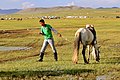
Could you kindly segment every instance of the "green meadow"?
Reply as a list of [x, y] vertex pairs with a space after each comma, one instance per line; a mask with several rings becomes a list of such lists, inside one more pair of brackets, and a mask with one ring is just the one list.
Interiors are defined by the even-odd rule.
[[[63, 18], [59, 19], [45, 19], [46, 23], [47, 23], [53, 26], [57, 31], [61, 33], [64, 38], [59, 37], [53, 33], [54, 38], [56, 47], [58, 52], [58, 62], [54, 61], [53, 54], [52, 50], [51, 50], [50, 46], [48, 46], [44, 57], [44, 61], [42, 62], [36, 62], [39, 58], [39, 52], [41, 48], [43, 40], [43, 36], [39, 35], [40, 28], [39, 21], [41, 19], [35, 18], [37, 19], [23, 19], [22, 21], [12, 20], [1, 20], [0, 23], [0, 46], [5, 46], [9, 47], [14, 46], [19, 47], [17, 46], [28, 47], [32, 47], [31, 49], [27, 50], [18, 50], [4, 51], [0, 51], [0, 80], [21, 80], [19, 79], [28, 80], [98, 80], [119, 80], [120, 78], [120, 18], [115, 17], [120, 15], [120, 9], [81, 9], [83, 10], [75, 11], [66, 11], [36, 14], [16, 14], [8, 15], [6, 16], [17, 17], [21, 17], [23, 18], [31, 16], [36, 16], [51, 15], [60, 16]], [[85, 27], [86, 24], [93, 24], [97, 32], [97, 36], [98, 44], [101, 46], [100, 51], [100, 63], [96, 62], [92, 56], [92, 54], [90, 58], [90, 63], [88, 64], [84, 64], [82, 54], [81, 55], [82, 46], [80, 47], [80, 51], [78, 64], [76, 64], [72, 63], [72, 62], [74, 35], [77, 29], [82, 28], [80, 27]], [[79, 19], [66, 19], [62, 17], [66, 16], [68, 15], [85, 15], [90, 16], [93, 18]], [[102, 16], [108, 16], [106, 17], [100, 17]], [[2, 16], [5, 17], [6, 15]], [[86, 55], [88, 55], [87, 52]]]

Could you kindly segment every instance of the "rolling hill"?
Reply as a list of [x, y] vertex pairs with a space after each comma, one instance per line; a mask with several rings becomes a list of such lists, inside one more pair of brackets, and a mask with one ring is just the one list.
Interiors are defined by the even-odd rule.
[[[74, 10], [85, 9], [85, 7], [71, 6], [57, 6], [59, 7], [46, 8], [30, 8], [22, 10], [16, 13], [19, 13], [17, 14], [28, 13], [47, 13], [57, 11], [61, 11], [70, 10]], [[87, 8], [88, 8], [88, 7], [87, 6]]]
[[17, 12], [21, 10], [22, 9], [8, 9], [6, 10], [0, 9], [0, 14], [12, 14]]

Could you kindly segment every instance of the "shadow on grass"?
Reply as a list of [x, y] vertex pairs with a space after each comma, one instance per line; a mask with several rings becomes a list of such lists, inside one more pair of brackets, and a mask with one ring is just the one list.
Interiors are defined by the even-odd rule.
[[[101, 60], [102, 59], [102, 61], [98, 62], [95, 61], [88, 64], [88, 65], [91, 64], [120, 64], [120, 57], [118, 56], [115, 57], [103, 58], [99, 59]], [[82, 63], [78, 63], [78, 64], [87, 65], [87, 64]]]
[[72, 69], [70, 70], [53, 70], [39, 71], [17, 71], [9, 72], [11, 71], [6, 72], [8, 71], [4, 72], [0, 72], [0, 77], [11, 77], [15, 78], [16, 77], [25, 78], [26, 76], [31, 77], [37, 76], [39, 78], [45, 76], [55, 76], [68, 75], [74, 75], [84, 73], [94, 73], [95, 71], [91, 69]]

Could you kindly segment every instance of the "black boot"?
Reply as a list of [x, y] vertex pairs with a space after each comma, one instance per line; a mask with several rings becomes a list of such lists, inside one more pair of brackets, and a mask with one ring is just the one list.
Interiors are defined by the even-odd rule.
[[42, 62], [43, 61], [44, 53], [42, 51], [40, 54], [40, 59], [37, 61]]
[[55, 51], [54, 56], [55, 61], [58, 61], [57, 52], [56, 53]]

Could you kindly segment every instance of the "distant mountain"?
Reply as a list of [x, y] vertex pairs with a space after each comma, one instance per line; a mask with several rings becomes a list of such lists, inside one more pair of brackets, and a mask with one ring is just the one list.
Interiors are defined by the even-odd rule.
[[99, 7], [96, 9], [103, 9], [114, 8], [112, 9], [120, 8], [118, 7]]
[[17, 12], [21, 10], [22, 9], [8, 9], [6, 10], [0, 9], [0, 14], [12, 14]]
[[[18, 14], [21, 13], [19, 14], [24, 13], [44, 13], [57, 11], [61, 11], [68, 10], [72, 10], [85, 9], [85, 7], [71, 6], [57, 6], [59, 7], [46, 8], [30, 8], [19, 11]], [[89, 8], [88, 6], [87, 8]]]

